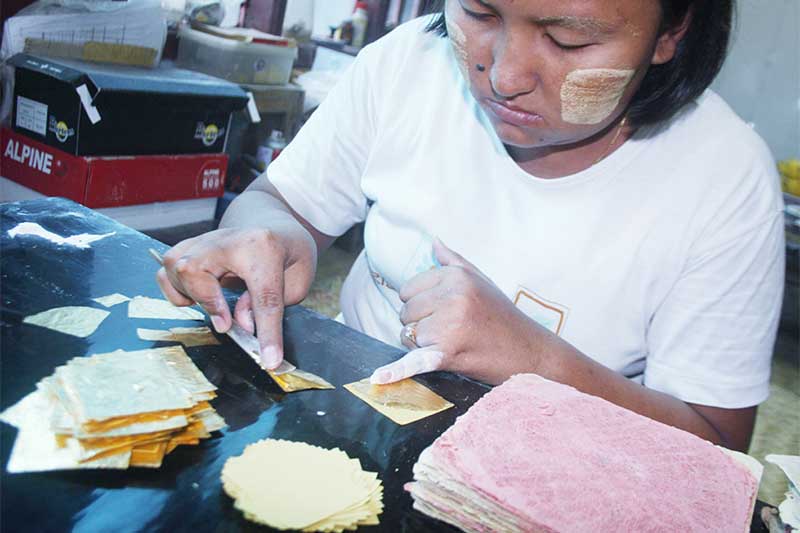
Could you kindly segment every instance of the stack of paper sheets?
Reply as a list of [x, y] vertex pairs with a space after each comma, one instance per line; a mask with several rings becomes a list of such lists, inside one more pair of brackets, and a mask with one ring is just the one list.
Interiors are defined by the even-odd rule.
[[242, 455], [228, 459], [222, 471], [223, 490], [235, 500], [235, 507], [241, 510], [249, 520], [283, 530], [289, 529], [306, 531], [337, 532], [356, 529], [360, 525], [379, 525], [378, 515], [382, 512], [382, 485], [376, 473], [363, 471], [358, 460], [349, 458], [346, 453], [338, 449], [329, 450], [300, 442], [267, 439], [247, 446]]
[[758, 485], [757, 476], [718, 447], [691, 434], [646, 418], [602, 399], [531, 374], [515, 376], [486, 395], [423, 452], [414, 468], [414, 480], [405, 487], [413, 496], [415, 509], [468, 531], [649, 531], [748, 532]]
[[225, 423], [208, 402], [216, 396], [216, 387], [208, 381], [179, 345], [161, 348], [129, 352], [119, 351], [72, 359], [37, 384], [37, 389], [0, 415], [0, 419], [19, 429], [7, 468], [11, 473], [69, 469], [98, 468], [159, 467], [164, 456], [180, 445], [195, 445], [215, 431], [225, 427]]

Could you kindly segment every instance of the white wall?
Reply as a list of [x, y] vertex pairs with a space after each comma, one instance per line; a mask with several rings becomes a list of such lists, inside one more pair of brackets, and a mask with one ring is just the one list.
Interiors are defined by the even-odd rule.
[[754, 123], [756, 130], [766, 141], [777, 159], [800, 157], [800, 0], [738, 0], [738, 13], [731, 51], [723, 69], [712, 87], [725, 99], [744, 120]]
[[355, 0], [288, 0], [285, 21], [285, 25], [296, 22], [298, 18], [306, 19], [310, 16], [313, 17], [313, 24], [312, 33], [316, 36], [328, 36], [330, 32], [329, 26], [337, 26], [344, 20], [351, 16], [355, 4]]

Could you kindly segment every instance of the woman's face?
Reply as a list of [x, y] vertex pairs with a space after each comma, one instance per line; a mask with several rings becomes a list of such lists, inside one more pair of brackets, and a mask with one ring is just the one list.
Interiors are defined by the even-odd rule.
[[661, 19], [660, 0], [446, 0], [447, 30], [461, 67], [473, 95], [489, 116], [500, 139], [506, 144], [521, 148], [530, 148], [577, 143], [602, 131], [623, 112], [651, 64], [663, 63], [671, 59], [679, 38], [677, 31], [658, 35]]

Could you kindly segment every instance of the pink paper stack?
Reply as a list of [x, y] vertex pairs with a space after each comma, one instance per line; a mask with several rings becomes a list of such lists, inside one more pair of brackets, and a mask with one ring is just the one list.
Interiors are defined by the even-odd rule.
[[517, 375], [487, 394], [422, 453], [414, 469], [414, 481], [406, 485], [417, 510], [470, 532], [634, 531], [639, 532], [748, 532], [759, 480], [745, 467], [720, 448], [693, 435], [642, 416], [604, 400], [531, 374]]

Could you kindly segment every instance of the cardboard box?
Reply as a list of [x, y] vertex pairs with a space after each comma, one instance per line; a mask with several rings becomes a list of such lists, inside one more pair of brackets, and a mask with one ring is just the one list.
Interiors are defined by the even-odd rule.
[[235, 84], [200, 73], [164, 66], [153, 69], [106, 65], [40, 58], [26, 54], [17, 54], [8, 61], [15, 67], [14, 104], [12, 123], [14, 130], [36, 140], [74, 155], [142, 155], [217, 153], [224, 152], [231, 114], [247, 106], [249, 96]]
[[0, 158], [0, 175], [45, 195], [66, 197], [91, 208], [113, 207], [202, 198], [216, 198], [223, 194], [228, 157], [224, 154], [205, 154], [162, 156], [110, 156], [106, 157], [74, 156], [5, 128], [0, 131], [2, 154]]

